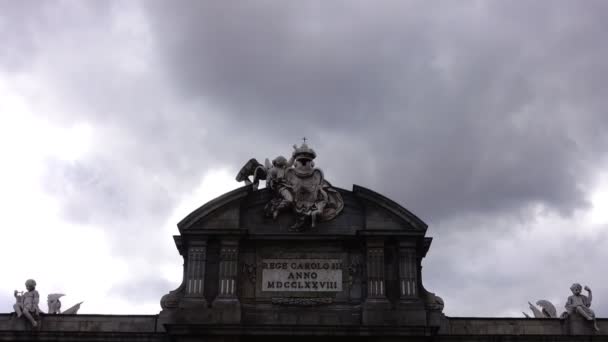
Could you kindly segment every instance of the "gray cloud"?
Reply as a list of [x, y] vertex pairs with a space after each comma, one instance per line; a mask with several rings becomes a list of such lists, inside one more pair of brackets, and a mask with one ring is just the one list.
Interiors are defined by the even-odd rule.
[[[220, 109], [235, 137], [257, 135], [261, 140], [294, 141], [306, 134], [326, 157], [323, 161], [329, 178], [341, 184], [341, 177], [376, 188], [409, 205], [427, 219], [436, 221], [466, 212], [511, 212], [539, 203], [567, 215], [586, 205], [585, 194], [593, 168], [588, 159], [603, 159], [606, 140], [598, 133], [608, 122], [602, 113], [607, 101], [599, 90], [605, 87], [606, 68], [602, 62], [608, 52], [605, 46], [588, 37], [600, 37], [606, 26], [600, 15], [599, 2], [573, 6], [567, 3], [544, 5], [488, 3], [431, 7], [422, 3], [393, 4], [311, 3], [284, 3], [280, 5], [257, 2], [247, 6], [215, 5], [196, 2], [176, 8], [160, 1], [149, 7], [153, 24], [172, 84], [188, 99], [203, 99]], [[373, 164], [374, 172], [356, 176], [359, 164]], [[228, 141], [224, 150], [234, 149], [237, 143]], [[227, 159], [233, 166], [239, 160]], [[342, 163], [342, 157], [355, 163]]]
[[[93, 120], [101, 135], [110, 134], [103, 142], [110, 169], [103, 171], [107, 189], [122, 189], [124, 196], [135, 196], [134, 204], [166, 197], [166, 188], [130, 189], [118, 180], [135, 169], [158, 176], [159, 181], [183, 191], [197, 183], [208, 165], [228, 165], [235, 171], [251, 155], [261, 158], [290, 153], [290, 145], [306, 135], [320, 154], [319, 163], [331, 181], [348, 189], [353, 182], [372, 187], [407, 205], [427, 221], [436, 222], [464, 213], [511, 212], [539, 203], [567, 215], [586, 205], [585, 196], [596, 164], [588, 161], [604, 158], [605, 138], [600, 133], [608, 121], [603, 114], [606, 102], [600, 90], [604, 88], [607, 70], [603, 63], [606, 47], [589, 38], [600, 35], [606, 24], [598, 17], [600, 2], [583, 5], [507, 5], [495, 2], [453, 8], [449, 2], [433, 8], [415, 2], [406, 4], [286, 3], [278, 6], [256, 1], [247, 6], [186, 2], [179, 6], [159, 2], [146, 4], [145, 17], [154, 41], [142, 52], [150, 55], [148, 73], [132, 73], [103, 58], [57, 65], [58, 95], [71, 103], [73, 112], [61, 113], [58, 120]], [[91, 10], [81, 10], [86, 19], [67, 20], [61, 29], [50, 30], [48, 42], [74, 40], [63, 48], [76, 48], [84, 36], [99, 39], [83, 57], [111, 52], [111, 16], [98, 16]], [[72, 34], [82, 21], [93, 21], [79, 37]], [[99, 191], [84, 187], [82, 195], [100, 200]], [[115, 4], [101, 13], [118, 14], [120, 4]], [[170, 203], [163, 203], [166, 210], [156, 211], [161, 216], [170, 209]], [[48, 23], [58, 19], [46, 12]], [[57, 165], [51, 165], [51, 174], [57, 174]], [[132, 213], [133, 205], [123, 209]]]
[[527, 303], [543, 299], [551, 301], [556, 307], [559, 313], [563, 312], [566, 299], [571, 295], [569, 288], [572, 283], [577, 282], [590, 286], [593, 291], [593, 309], [599, 317], [606, 317], [608, 313], [608, 290], [603, 286], [605, 276], [598, 271], [608, 256], [603, 247], [608, 241], [608, 235], [604, 229], [593, 235], [577, 233], [577, 228], [566, 223], [550, 219], [542, 226], [520, 222], [516, 219], [498, 219], [494, 217], [478, 217], [474, 219], [456, 220], [446, 223], [447, 229], [440, 229], [442, 234], [435, 234], [431, 251], [424, 262], [423, 279], [426, 288], [442, 296], [446, 304], [446, 314], [452, 316], [519, 316], [522, 311], [530, 313]]
[[[425, 2], [365, 3], [319, 1], [270, 3], [261, 1], [238, 4], [183, 1], [178, 4], [161, 2], [68, 3], [46, 5], [25, 2], [1, 4], [0, 38], [8, 48], [0, 51], [0, 66], [5, 73], [34, 73], [48, 83], [47, 96], [64, 105], [61, 110], [48, 111], [42, 106], [40, 115], [63, 126], [85, 121], [94, 127], [94, 147], [84, 159], [73, 162], [48, 159], [43, 185], [60, 201], [65, 218], [76, 223], [104, 225], [118, 254], [127, 257], [147, 253], [156, 261], [175, 255], [170, 238], [158, 230], [184, 194], [197, 185], [206, 171], [221, 166], [236, 172], [245, 160], [291, 153], [291, 145], [306, 135], [319, 154], [318, 163], [333, 184], [349, 189], [353, 183], [367, 186], [396, 200], [430, 223], [436, 241], [428, 267], [448, 273], [429, 273], [430, 282], [447, 284], [436, 291], [457, 299], [456, 286], [468, 272], [454, 264], [459, 258], [442, 252], [454, 230], [471, 237], [488, 225], [497, 229], [488, 240], [523, 227], [492, 224], [507, 217], [532, 222], [536, 205], [566, 217], [587, 206], [588, 191], [606, 157], [607, 102], [608, 46], [602, 43], [608, 25], [602, 16], [608, 6], [604, 1], [568, 2], [440, 2], [432, 6]], [[505, 276], [483, 268], [488, 277], [471, 279], [487, 286], [485, 290], [471, 281], [462, 293], [488, 292], [525, 283], [528, 275], [518, 275], [505, 283]], [[465, 302], [454, 305], [492, 314], [498, 305], [485, 310]], [[454, 254], [466, 256], [467, 244]], [[156, 292], [142, 295], [157, 301]], [[472, 219], [480, 215], [486, 218], [482, 223]]]
[[152, 272], [153, 268], [148, 265], [146, 268], [149, 272], [135, 275], [130, 279], [122, 283], [116, 285], [109, 291], [112, 293], [120, 296], [124, 298], [128, 301], [134, 304], [140, 304], [144, 302], [157, 300], [159, 303], [161, 297], [168, 292], [168, 289], [174, 289], [179, 285], [168, 281], [164, 279], [159, 278], [158, 273]]
[[[48, 54], [47, 47], [52, 46], [57, 49], [65, 48], [69, 43], [88, 38], [86, 33], [91, 31], [90, 23], [106, 23], [112, 14], [109, 3], [101, 2], [85, 4], [51, 1], [42, 3], [30, 0], [15, 2], [0, 2], [0, 39], [6, 44], [0, 53], [0, 65], [5, 70], [16, 72], [26, 72], [36, 60], [44, 55]], [[93, 22], [88, 19], [95, 18]]]

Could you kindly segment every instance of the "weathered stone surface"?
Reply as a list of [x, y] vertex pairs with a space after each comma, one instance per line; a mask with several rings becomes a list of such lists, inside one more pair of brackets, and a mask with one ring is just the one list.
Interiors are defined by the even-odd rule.
[[[430, 239], [424, 237], [427, 226], [417, 217], [394, 202], [370, 190], [355, 185], [352, 191], [337, 189], [345, 204], [339, 215], [303, 231], [290, 231], [293, 219], [285, 215], [274, 218], [265, 215], [265, 207], [274, 194], [267, 189], [255, 191], [250, 187], [240, 188], [212, 201], [196, 210], [178, 225], [181, 234], [176, 243], [185, 260], [184, 285], [164, 297], [160, 318], [169, 326], [185, 321], [195, 324], [239, 324], [256, 325], [288, 324], [296, 326], [322, 325], [377, 326], [429, 326], [431, 320], [436, 328], [445, 317], [441, 314], [442, 306], [431, 300], [421, 282], [420, 263], [430, 245]], [[191, 256], [193, 246], [206, 246], [205, 255], [198, 258], [206, 262], [194, 268], [204, 271], [204, 291], [199, 304], [187, 296], [188, 284], [192, 283], [191, 269], [196, 261]], [[233, 259], [227, 260], [227, 240], [233, 241]], [[232, 291], [228, 300], [223, 293], [227, 287]]]
[[162, 341], [166, 338], [164, 333], [159, 333], [157, 323], [158, 315], [41, 315], [40, 326], [36, 329], [32, 328], [27, 322], [15, 318], [14, 314], [0, 314], [0, 341], [30, 341], [34, 340], [43, 341]]
[[[156, 315], [105, 315], [43, 316], [40, 330], [33, 330], [24, 320], [16, 320], [9, 314], [0, 314], [0, 341], [167, 341], [170, 334], [177, 341], [211, 340], [224, 341], [255, 340], [262, 337], [266, 339], [290, 337], [331, 336], [335, 339], [350, 340], [360, 338], [376, 341], [403, 341], [406, 335], [408, 341], [531, 341], [608, 341], [608, 319], [598, 319], [600, 333], [595, 333], [590, 329], [582, 331], [570, 331], [570, 321], [555, 319], [483, 318], [448, 318], [440, 329], [417, 326], [366, 326], [355, 324], [344, 317], [331, 315], [323, 316], [322, 310], [312, 309], [302, 315], [293, 307], [294, 314], [286, 317], [277, 325], [184, 324], [170, 326], [168, 333], [164, 331]], [[267, 310], [267, 314], [272, 315], [272, 310]]]
[[608, 341], [608, 319], [597, 319], [600, 332], [595, 332], [592, 326], [581, 317], [570, 318], [566, 319], [552, 318], [529, 319], [523, 318], [462, 318], [450, 317], [439, 331], [439, 335], [454, 336], [471, 336], [484, 335], [488, 336], [503, 335], [526, 336], [536, 335], [551, 336], [563, 336], [582, 335], [590, 337], [594, 336], [596, 341]]

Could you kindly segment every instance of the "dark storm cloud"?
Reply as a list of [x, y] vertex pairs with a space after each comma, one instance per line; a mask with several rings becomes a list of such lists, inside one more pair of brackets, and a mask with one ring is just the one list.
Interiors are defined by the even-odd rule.
[[95, 18], [95, 23], [102, 23], [107, 21], [111, 13], [109, 2], [96, 2], [84, 3], [48, 1], [22, 0], [24, 1], [4, 1], [0, 3], [0, 39], [3, 43], [3, 47], [0, 51], [0, 67], [13, 72], [26, 71], [32, 62], [47, 52], [45, 48], [52, 44], [59, 49], [63, 42], [52, 38], [58, 38], [58, 34], [69, 33], [69, 38], [76, 40], [86, 38], [82, 33], [90, 31], [91, 17]]
[[[426, 2], [368, 3], [318, 2], [251, 2], [246, 5], [202, 2], [175, 3], [157, 2], [149, 7], [152, 25], [172, 83], [186, 99], [203, 99], [221, 110], [231, 132], [231, 140], [256, 134], [261, 140], [276, 141], [277, 148], [306, 134], [318, 150], [327, 156], [322, 163], [330, 180], [347, 188], [353, 182], [371, 186], [410, 206], [425, 219], [438, 220], [465, 212], [513, 211], [538, 202], [565, 215], [586, 205], [583, 193], [589, 185], [592, 168], [588, 160], [604, 158], [605, 138], [599, 134], [608, 121], [602, 110], [608, 104], [600, 89], [606, 89], [608, 51], [601, 38], [607, 27], [601, 16], [607, 4], [600, 2], [571, 3], [567, 2], [504, 3], [500, 2], [439, 3], [431, 6]], [[239, 146], [237, 142], [224, 140], [226, 153]], [[360, 168], [367, 169], [371, 163], [374, 171], [354, 176]], [[283, 147], [275, 153], [288, 154], [290, 149]], [[225, 158], [234, 166], [240, 160]]]
[[[41, 90], [42, 95], [28, 88], [20, 89], [35, 99], [32, 104], [42, 119], [66, 127], [81, 124], [87, 124], [92, 130], [92, 146], [84, 157], [74, 162], [50, 157], [47, 161], [43, 186], [61, 202], [63, 214], [69, 221], [106, 227], [118, 244], [126, 243], [128, 248], [117, 248], [118, 253], [133, 253], [131, 238], [151, 240], [150, 230], [160, 228], [183, 193], [196, 186], [205, 170], [201, 166], [202, 161], [213, 162], [205, 154], [201, 138], [205, 133], [201, 121], [213, 122], [202, 113], [188, 113], [172, 103], [168, 106], [170, 89], [163, 88], [164, 81], [155, 71], [154, 57], [147, 51], [146, 34], [136, 32], [143, 24], [132, 21], [137, 18], [137, 4], [126, 5], [119, 2], [96, 3], [66, 2], [44, 3], [26, 1], [13, 4], [3, 3], [0, 18], [1, 35], [4, 47], [0, 53], [1, 71], [35, 77], [45, 88]], [[60, 103], [62, 107], [43, 107]]]
[[[449, 310], [494, 314], [516, 295], [531, 301], [543, 289], [540, 282], [532, 284], [527, 273], [498, 273], [488, 265], [475, 263], [468, 267], [461, 260], [484, 259], [470, 246], [498, 239], [517, 225], [495, 224], [503, 217], [531, 219], [534, 204], [566, 216], [585, 206], [592, 177], [606, 156], [608, 46], [603, 42], [608, 23], [604, 18], [608, 4], [602, 1], [568, 2], [403, 2], [256, 1], [242, 2], [144, 2], [145, 13], [135, 16], [149, 32], [115, 28], [131, 22], [130, 16], [117, 24], [116, 17], [139, 13], [139, 4], [122, 2], [64, 2], [60, 3], [16, 2], [0, 4], [0, 38], [6, 48], [0, 49], [0, 71], [35, 73], [47, 82], [44, 92], [63, 106], [61, 110], [41, 110], [40, 115], [63, 126], [84, 121], [94, 127], [94, 145], [86, 156], [76, 161], [47, 160], [44, 187], [60, 202], [63, 215], [70, 221], [101, 226], [111, 239], [115, 254], [125, 257], [146, 256], [150, 265], [177, 256], [171, 239], [160, 229], [174, 207], [198, 185], [207, 170], [227, 166], [233, 173], [250, 157], [260, 158], [291, 154], [291, 146], [306, 135], [319, 155], [317, 162], [332, 183], [349, 190], [354, 182], [391, 197], [431, 224], [430, 235], [437, 235], [427, 266], [429, 289], [445, 297]], [[173, 287], [149, 274], [134, 274], [131, 282], [117, 285], [112, 291], [125, 295], [138, 293], [137, 301], [156, 300]], [[510, 289], [510, 296], [486, 309], [458, 298], [489, 297]], [[566, 296], [571, 280], [551, 272], [546, 277], [554, 280], [560, 296]], [[575, 241], [569, 246], [577, 251], [602, 248], [585, 241]], [[455, 230], [472, 239], [456, 247], [457, 236], [442, 233]], [[565, 255], [542, 260], [575, 267]], [[494, 232], [479, 236], [470, 232], [476, 229]], [[526, 289], [532, 293], [530, 298], [519, 293]]]
[[[77, 161], [51, 157], [46, 160], [42, 187], [56, 200], [63, 218], [69, 222], [103, 229], [113, 254], [125, 261], [132, 273], [134, 259], [146, 254], [148, 263], [162, 266], [171, 261], [179, 262], [179, 257], [165, 227], [167, 219], [182, 197], [197, 186], [205, 170], [200, 163], [213, 161], [201, 148], [201, 138], [205, 133], [200, 120], [208, 120], [202, 113], [192, 114], [169, 102], [170, 90], [163, 87], [164, 81], [155, 71], [154, 57], [147, 49], [145, 27], [139, 20], [136, 3], [129, 5], [109, 1], [103, 5], [70, 1], [43, 5], [37, 3], [1, 4], [7, 11], [0, 10], [4, 50], [20, 57], [17, 66], [0, 51], [0, 72], [34, 80], [40, 88], [15, 86], [29, 102], [41, 121], [68, 128], [83, 125], [91, 128], [91, 145]], [[150, 300], [157, 302], [161, 294], [142, 291], [142, 295], [151, 295]], [[115, 289], [118, 294], [122, 286], [127, 284], [119, 284]], [[165, 293], [173, 287], [166, 286]], [[158, 292], [161, 285], [153, 288]], [[180, 119], [174, 120], [177, 112]]]
[[[55, 63], [55, 92], [73, 107], [55, 116], [64, 123], [85, 118], [107, 139], [101, 146], [111, 157], [79, 166], [103, 174], [105, 191], [95, 187], [81, 187], [82, 199], [66, 204], [67, 215], [77, 218], [84, 214], [77, 207], [88, 201], [99, 202], [98, 212], [107, 217], [149, 206], [159, 219], [172, 210], [167, 188], [179, 194], [196, 185], [209, 166], [228, 165], [235, 172], [250, 155], [261, 159], [291, 152], [291, 145], [306, 135], [319, 153], [318, 165], [324, 168], [329, 181], [347, 189], [354, 183], [374, 188], [408, 207], [429, 222], [468, 212], [511, 212], [539, 203], [565, 214], [585, 205], [584, 191], [588, 189], [595, 159], [603, 159], [606, 100], [600, 90], [606, 88], [605, 44], [596, 43], [606, 26], [600, 16], [602, 3], [509, 4], [492, 2], [429, 6], [421, 2], [393, 3], [310, 2], [229, 4], [192, 1], [175, 4], [166, 2], [146, 3], [146, 19], [154, 38], [147, 56], [150, 70], [138, 74], [120, 67], [110, 52], [124, 48], [112, 33], [112, 16], [125, 12], [118, 4], [108, 5], [98, 12], [88, 5], [68, 6], [66, 10], [32, 9], [33, 20], [15, 28], [45, 30], [45, 23], [53, 23], [37, 41], [31, 34], [7, 40], [18, 47], [20, 41], [36, 42], [30, 51], [45, 51]], [[133, 186], [126, 175], [137, 171], [157, 178], [157, 184]], [[50, 164], [50, 182], [64, 171], [69, 179], [75, 166]], [[130, 197], [126, 203], [110, 199], [115, 188], [117, 196]], [[69, 51], [85, 44], [77, 55]]]

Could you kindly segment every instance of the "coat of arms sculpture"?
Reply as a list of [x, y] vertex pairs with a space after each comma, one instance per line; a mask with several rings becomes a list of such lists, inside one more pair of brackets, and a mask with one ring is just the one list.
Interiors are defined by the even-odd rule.
[[[314, 228], [317, 222], [330, 220], [336, 217], [343, 209], [344, 203], [340, 194], [324, 177], [322, 170], [315, 167], [314, 160], [316, 156], [315, 151], [306, 144], [306, 138], [300, 147], [293, 146], [294, 150], [289, 160], [282, 156], [278, 156], [271, 163], [267, 158], [264, 165], [260, 164], [256, 159], [250, 159], [237, 174], [236, 180], [251, 184], [257, 190], [260, 180], [266, 180], [266, 187], [272, 191], [274, 197], [265, 207], [265, 215], [276, 219], [281, 212], [292, 212], [295, 217], [295, 223], [290, 227], [290, 231], [304, 231], [309, 225]], [[248, 179], [252, 176], [253, 180]]]

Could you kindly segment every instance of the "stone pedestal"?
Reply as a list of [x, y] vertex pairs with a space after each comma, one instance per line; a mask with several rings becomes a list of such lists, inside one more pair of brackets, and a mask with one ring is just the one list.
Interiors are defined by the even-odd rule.
[[593, 326], [593, 322], [586, 319], [578, 314], [575, 313], [568, 315], [565, 321], [566, 329], [569, 335], [591, 335], [596, 333]]
[[367, 299], [362, 306], [362, 324], [375, 326], [376, 325], [385, 325], [390, 324], [390, 322], [394, 320], [394, 316], [391, 311], [391, 304], [386, 298], [382, 299], [371, 298], [373, 299]]
[[215, 322], [220, 322], [226, 324], [236, 324], [241, 322], [241, 304], [239, 300], [235, 298], [218, 298], [213, 302], [212, 307], [213, 317]]

